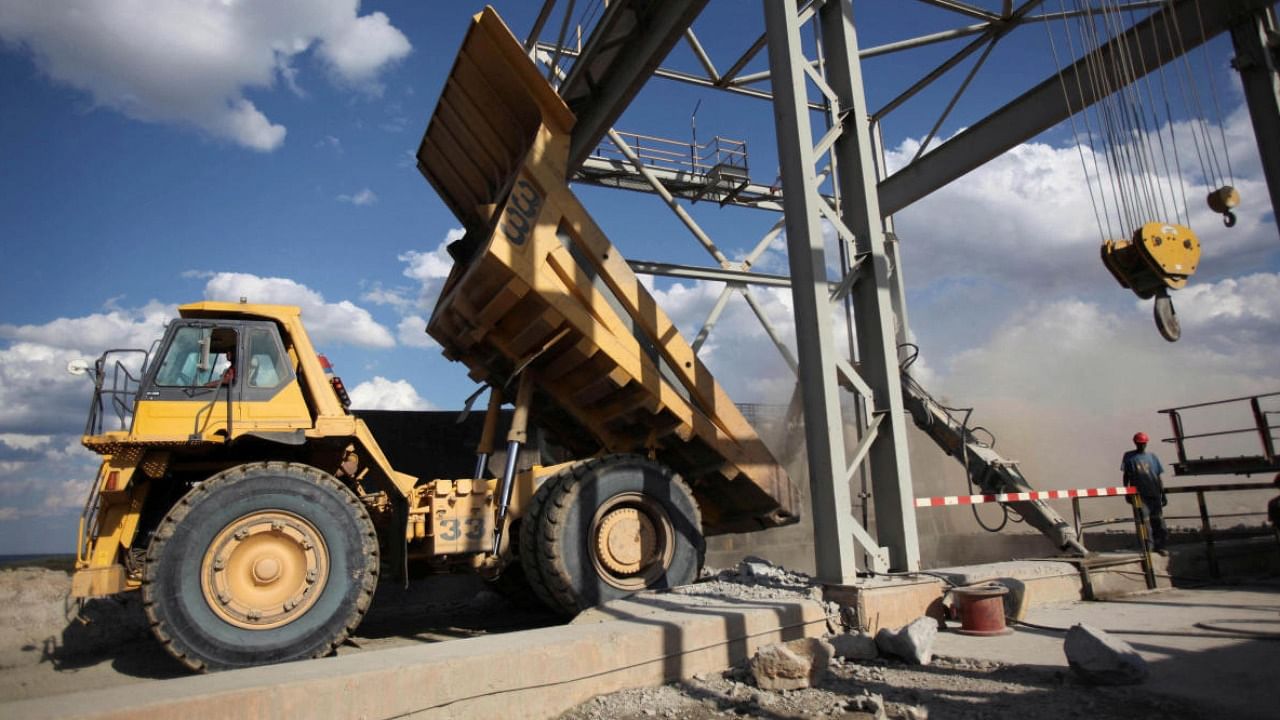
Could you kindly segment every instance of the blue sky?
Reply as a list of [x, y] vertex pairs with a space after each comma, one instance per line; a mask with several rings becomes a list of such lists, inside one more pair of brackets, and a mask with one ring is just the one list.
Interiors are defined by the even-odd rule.
[[[208, 298], [303, 303], [315, 338], [363, 405], [394, 408], [457, 407], [474, 387], [421, 333], [446, 267], [441, 244], [458, 224], [413, 166], [412, 157], [475, 5], [433, 2], [186, 3], [0, 1], [0, 233], [6, 270], [0, 301], [0, 554], [68, 550], [94, 465], [77, 443], [90, 386], [62, 369], [70, 358], [92, 358], [109, 346], [146, 346], [178, 303]], [[988, 414], [988, 425], [1005, 425], [1047, 487], [1088, 475], [1101, 484], [1135, 424], [1156, 430], [1158, 407], [1280, 388], [1280, 370], [1273, 359], [1280, 334], [1280, 248], [1224, 36], [1195, 58], [1198, 78], [1217, 87], [1244, 203], [1240, 225], [1228, 234], [1200, 203], [1195, 169], [1185, 174], [1207, 258], [1194, 286], [1175, 297], [1187, 337], [1174, 347], [1157, 338], [1147, 307], [1114, 284], [1096, 259], [1098, 243], [1070, 127], [1060, 126], [900, 214], [912, 328], [924, 351], [920, 370], [935, 388]], [[748, 141], [754, 181], [771, 184], [778, 168], [768, 105], [655, 79], [616, 125], [621, 129], [685, 139], [696, 102], [700, 138], [716, 134]], [[628, 257], [703, 264], [709, 260], [656, 197], [581, 187], [579, 197]], [[703, 352], [736, 399], [783, 402], [793, 381], [740, 300], [734, 303]], [[946, 138], [1054, 71], [1043, 26], [1030, 26], [1003, 39], [940, 133]], [[968, 18], [907, 0], [857, 0], [854, 8], [863, 47], [971, 23]], [[722, 71], [763, 29], [758, 3], [716, 0], [693, 26]], [[877, 108], [968, 40], [868, 60], [864, 67], [869, 106]], [[885, 129], [892, 165], [909, 159], [962, 75], [954, 74], [890, 117]], [[729, 254], [746, 252], [777, 218], [768, 212], [701, 205], [690, 210]], [[657, 282], [658, 296], [687, 333], [695, 332], [720, 290], [715, 285]], [[525, 36], [540, 2], [495, 2], [518, 37]], [[774, 320], [789, 333], [790, 297], [760, 291]], [[765, 255], [761, 268], [785, 271], [782, 245]], [[667, 64], [693, 70], [693, 55], [680, 44]], [[1091, 459], [1067, 469], [1056, 458], [1087, 451]], [[749, 70], [765, 69], [763, 52]]]

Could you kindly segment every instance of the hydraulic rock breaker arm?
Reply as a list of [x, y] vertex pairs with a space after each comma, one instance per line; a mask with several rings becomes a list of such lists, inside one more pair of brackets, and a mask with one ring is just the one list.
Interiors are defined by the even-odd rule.
[[[950, 411], [935, 400], [915, 381], [903, 372], [903, 400], [916, 425], [946, 452], [964, 465], [970, 478], [985, 493], [1004, 493], [1027, 492], [1033, 489], [1014, 463], [1004, 459], [987, 444], [982, 442], [965, 423], [957, 419]], [[1029, 524], [1041, 532], [1063, 550], [1082, 554], [1086, 552], [1073, 527], [1043, 501], [1029, 500], [1004, 503]]]

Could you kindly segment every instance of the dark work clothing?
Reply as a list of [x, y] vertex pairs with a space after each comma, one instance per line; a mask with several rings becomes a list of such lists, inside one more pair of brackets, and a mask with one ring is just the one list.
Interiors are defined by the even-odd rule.
[[1165, 547], [1168, 537], [1168, 531], [1162, 515], [1163, 510], [1159, 502], [1149, 506], [1144, 497], [1141, 511], [1142, 519], [1148, 526], [1150, 530], [1150, 538], [1153, 549], [1160, 550]]
[[1163, 549], [1166, 543], [1168, 534], [1163, 518], [1164, 488], [1160, 477], [1163, 471], [1163, 467], [1158, 457], [1151, 453], [1135, 450], [1125, 452], [1122, 462], [1123, 482], [1126, 487], [1131, 486], [1136, 488], [1141, 498], [1143, 519], [1149, 526], [1153, 548], [1158, 550]]
[[[1159, 506], [1163, 491], [1163, 487], [1160, 477], [1163, 471], [1162, 465], [1158, 457], [1151, 453], [1134, 450], [1125, 453], [1121, 466], [1125, 486], [1135, 486], [1148, 504], [1154, 504]], [[1158, 502], [1150, 503], [1149, 498]]]

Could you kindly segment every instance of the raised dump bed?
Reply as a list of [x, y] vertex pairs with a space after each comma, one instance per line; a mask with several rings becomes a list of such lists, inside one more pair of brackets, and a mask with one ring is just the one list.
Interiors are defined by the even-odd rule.
[[797, 521], [796, 493], [785, 471], [567, 186], [566, 161], [574, 116], [541, 75], [499, 17], [488, 8], [473, 20], [418, 152], [418, 167], [464, 226], [467, 235], [449, 248], [455, 263], [427, 328], [449, 358], [465, 363], [475, 380], [514, 389], [516, 375], [526, 374], [533, 384], [531, 411], [535, 422], [579, 458], [605, 453], [636, 453], [671, 467], [689, 483], [700, 506], [705, 534], [744, 532]]

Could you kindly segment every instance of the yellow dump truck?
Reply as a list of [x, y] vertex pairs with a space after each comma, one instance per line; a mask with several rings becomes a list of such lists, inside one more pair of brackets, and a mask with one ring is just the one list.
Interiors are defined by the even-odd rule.
[[[488, 10], [474, 19], [419, 150], [419, 167], [467, 229], [450, 251], [456, 260], [427, 331], [491, 393], [475, 474], [465, 478], [418, 477], [395, 470], [366, 423], [348, 410], [346, 390], [311, 344], [298, 307], [211, 302], [184, 305], [153, 351], [108, 351], [94, 366], [95, 392], [84, 444], [104, 457], [81, 523], [72, 595], [83, 598], [140, 590], [154, 632], [172, 654], [194, 670], [215, 670], [315, 657], [329, 653], [361, 621], [383, 570], [404, 573], [409, 561], [437, 572], [473, 572], [526, 585], [549, 607], [568, 614], [637, 590], [692, 582], [702, 563], [705, 535], [774, 527], [796, 521], [795, 490], [775, 459], [566, 186], [564, 172], [572, 116], [495, 14]], [[519, 465], [531, 423], [564, 450], [559, 462]], [[486, 472], [504, 400], [514, 405], [502, 473]]]

